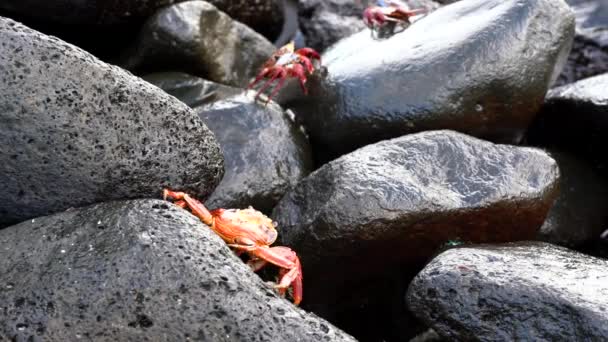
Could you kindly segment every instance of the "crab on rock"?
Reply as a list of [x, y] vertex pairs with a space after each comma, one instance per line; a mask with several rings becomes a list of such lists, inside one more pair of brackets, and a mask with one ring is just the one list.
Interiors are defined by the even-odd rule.
[[287, 78], [297, 77], [299, 81], [304, 94], [308, 93], [305, 84], [307, 80], [307, 73], [312, 74], [315, 69], [313, 60], [321, 61], [320, 54], [311, 48], [302, 48], [294, 51], [295, 47], [293, 40], [282, 47], [273, 54], [263, 65], [261, 70], [253, 81], [248, 85], [248, 89], [253, 88], [258, 82], [264, 78], [268, 79], [259, 90], [254, 98], [258, 99], [261, 93], [271, 85], [273, 81], [278, 80], [277, 84], [266, 101], [267, 104], [271, 98], [275, 96], [283, 85]]
[[400, 24], [405, 27], [410, 24], [409, 18], [426, 12], [426, 9], [419, 9], [411, 10], [405, 5], [395, 1], [390, 1], [387, 3], [383, 0], [378, 0], [376, 5], [366, 8], [363, 14], [363, 19], [365, 23], [373, 32], [375, 28], [382, 27], [388, 23]]
[[164, 189], [163, 196], [165, 200], [169, 198], [175, 200], [175, 204], [183, 208], [189, 208], [193, 214], [220, 236], [228, 245], [236, 250], [238, 254], [246, 251], [251, 257], [247, 264], [255, 271], [259, 270], [268, 262], [281, 268], [279, 272], [280, 282], [275, 286], [281, 295], [285, 294], [287, 288], [292, 287], [294, 304], [297, 305], [301, 302], [303, 293], [302, 282], [303, 278], [301, 265], [299, 259], [294, 251], [287, 247], [281, 246], [270, 247], [278, 235], [272, 220], [260, 212], [250, 207], [246, 209], [217, 209], [210, 211], [200, 202], [185, 193]]

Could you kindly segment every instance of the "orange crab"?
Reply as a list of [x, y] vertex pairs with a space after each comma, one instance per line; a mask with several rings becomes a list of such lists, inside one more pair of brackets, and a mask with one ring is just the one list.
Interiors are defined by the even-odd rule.
[[175, 200], [175, 204], [183, 208], [189, 208], [193, 214], [220, 236], [228, 245], [236, 250], [238, 254], [246, 251], [251, 257], [247, 264], [255, 271], [260, 270], [267, 262], [282, 268], [279, 272], [280, 281], [275, 286], [281, 295], [285, 294], [287, 288], [292, 287], [294, 304], [298, 306], [302, 299], [303, 290], [302, 285], [303, 278], [301, 265], [299, 259], [294, 251], [287, 247], [281, 246], [269, 247], [275, 241], [278, 235], [272, 220], [260, 212], [250, 207], [246, 209], [217, 209], [210, 211], [200, 202], [185, 193], [164, 189], [163, 196], [165, 200], [169, 198]]

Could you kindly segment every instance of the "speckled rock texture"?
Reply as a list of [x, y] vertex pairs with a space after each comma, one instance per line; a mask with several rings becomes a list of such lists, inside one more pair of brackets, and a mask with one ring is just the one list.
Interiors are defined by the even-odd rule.
[[141, 78], [155, 85], [164, 91], [178, 99], [192, 108], [208, 104], [231, 97], [244, 91], [242, 89], [226, 86], [184, 73], [176, 72], [160, 72], [146, 75]]
[[558, 86], [574, 82], [581, 79], [608, 72], [608, 3], [604, 0], [565, 0], [572, 8], [576, 16], [576, 33], [573, 47], [563, 71], [555, 85]]
[[[415, 134], [370, 145], [325, 164], [305, 178], [277, 204], [272, 216], [278, 224], [280, 244], [289, 246], [299, 253], [306, 276], [307, 300], [305, 307], [337, 324], [357, 337], [353, 331], [374, 321], [380, 325], [390, 322], [400, 310], [402, 303], [395, 295], [406, 289], [409, 272], [428, 260], [441, 246], [452, 240], [479, 242], [501, 242], [531, 239], [535, 237], [558, 193], [558, 171], [556, 162], [541, 150], [495, 144], [452, 131], [433, 131]], [[361, 319], [362, 315], [369, 315], [369, 320]]]
[[567, 85], [553, 89], [548, 94], [544, 105], [527, 133], [526, 143], [535, 146], [566, 151], [590, 163], [599, 174], [604, 177], [608, 176], [608, 159], [605, 147], [608, 143], [608, 96], [608, 73], [592, 77]]
[[101, 62], [84, 51], [54, 38], [41, 34], [11, 20], [0, 18], [0, 142], [0, 191], [5, 195], [0, 204], [0, 227], [34, 217], [105, 200], [160, 196], [163, 186], [186, 190], [204, 198], [213, 191], [223, 175], [223, 157], [213, 134], [188, 107], [160, 90], [120, 69]]
[[0, 231], [0, 273], [2, 277], [0, 297], [0, 341], [74, 341], [79, 339], [101, 341], [335, 341], [355, 341], [351, 337], [324, 321], [295, 307], [288, 301], [280, 298], [231, 251], [222, 240], [197, 218], [176, 206], [160, 200], [133, 200], [103, 203], [25, 222]]
[[362, 146], [382, 140], [416, 132], [439, 129], [452, 129], [497, 142], [510, 143], [519, 142], [525, 130], [542, 104], [547, 90], [559, 74], [570, 50], [574, 33], [574, 14], [562, 0], [469, 0], [455, 3], [438, 9], [417, 21], [404, 31], [385, 39], [374, 39], [367, 30], [342, 40], [323, 54], [323, 64], [327, 71], [317, 73], [308, 79], [309, 96], [304, 96], [299, 92], [285, 92], [279, 102], [292, 109], [304, 123], [310, 135], [314, 150], [322, 160], [329, 160]]
[[133, 47], [126, 51], [121, 65], [127, 69], [139, 72], [150, 71], [183, 71], [216, 82], [233, 86], [245, 87], [257, 73], [259, 68], [275, 50], [275, 46], [262, 36], [245, 25], [234, 20], [214, 6], [204, 1], [196, 0], [181, 3], [164, 8], [148, 19]]
[[215, 134], [224, 154], [226, 173], [221, 182], [205, 204], [211, 208], [244, 208], [251, 206], [263, 212], [270, 213], [272, 209], [285, 193], [292, 188], [305, 176], [309, 174], [312, 168], [312, 158], [310, 146], [304, 134], [284, 110], [272, 102], [266, 106], [252, 101], [252, 92], [248, 95], [239, 95], [195, 109], [199, 116]]
[[605, 278], [608, 271], [608, 261], [591, 257], [563, 248], [544, 243], [521, 243], [515, 244], [462, 247], [448, 250], [432, 260], [410, 285], [407, 300], [410, 310], [432, 327], [437, 332], [450, 341], [602, 341], [608, 340], [608, 283]]
[[[362, 15], [365, 9], [376, 4], [377, 0], [360, 0], [356, 1], [348, 0], [302, 0], [298, 2], [298, 10], [300, 25], [306, 40], [307, 46], [311, 47], [321, 52], [341, 39], [361, 31], [367, 28], [362, 19]], [[404, 0], [403, 3], [411, 9], [416, 9], [423, 8], [429, 11], [436, 9], [439, 5], [431, 0]], [[378, 51], [380, 57], [382, 52]]]
[[573, 248], [599, 240], [601, 235], [608, 226], [608, 182], [602, 177], [586, 162], [568, 153], [552, 151], [550, 155], [557, 161], [560, 171], [560, 194], [548, 214], [546, 220], [540, 230], [538, 239], [544, 241]]

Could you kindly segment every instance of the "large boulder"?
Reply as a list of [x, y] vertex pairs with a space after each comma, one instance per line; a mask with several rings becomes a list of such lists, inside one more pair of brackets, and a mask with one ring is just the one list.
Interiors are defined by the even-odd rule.
[[608, 341], [608, 283], [605, 276], [608, 272], [608, 261], [588, 256], [563, 248], [544, 243], [520, 243], [502, 245], [474, 246], [450, 249], [432, 260], [409, 286], [407, 300], [410, 310], [422, 319], [447, 340], [468, 341], [527, 341], [531, 340], [554, 341]]
[[134, 200], [103, 203], [25, 222], [0, 231], [0, 273], [3, 277], [0, 298], [0, 341], [72, 341], [80, 339], [103, 341], [188, 340], [213, 341], [354, 341], [351, 337], [324, 321], [295, 307], [287, 300], [279, 298], [271, 287], [266, 284], [232, 253], [223, 241], [197, 218], [176, 206], [160, 200]]
[[205, 204], [211, 208], [244, 208], [251, 206], [268, 214], [284, 194], [292, 188], [312, 170], [312, 157], [309, 144], [304, 134], [282, 108], [274, 103], [264, 106], [253, 101], [249, 95], [243, 94], [197, 108], [196, 111], [200, 117], [215, 134], [224, 154], [226, 173], [221, 182]]
[[331, 159], [370, 143], [411, 133], [436, 129], [452, 129], [498, 142], [519, 142], [525, 130], [542, 104], [546, 91], [558, 76], [570, 50], [574, 33], [574, 14], [562, 0], [471, 0], [455, 3], [441, 8], [412, 24], [409, 28], [386, 39], [373, 38], [368, 30], [353, 35], [337, 43], [322, 56], [325, 72], [319, 72], [308, 78], [309, 95], [304, 97], [294, 83], [289, 91], [284, 91], [279, 102], [293, 109], [306, 126], [315, 149], [322, 159]]
[[163, 186], [183, 189], [203, 198], [211, 193], [223, 176], [223, 157], [213, 134], [187, 106], [153, 86], [119, 68], [104, 63], [78, 48], [51, 37], [41, 34], [11, 20], [0, 18], [0, 146], [0, 191], [5, 195], [0, 204], [0, 227], [30, 218], [101, 201], [113, 199], [145, 197], [158, 197]]
[[410, 273], [416, 270], [443, 245], [460, 241], [483, 242], [502, 242], [534, 239], [558, 193], [558, 170], [556, 162], [541, 150], [495, 144], [452, 131], [434, 131], [410, 135], [369, 145], [325, 164], [305, 178], [277, 204], [272, 216], [277, 221], [281, 243], [292, 247], [300, 256], [306, 277], [307, 295], [306, 307], [359, 337], [355, 330], [388, 332], [387, 324], [403, 328], [404, 323], [396, 323], [398, 314], [405, 315], [401, 299]]
[[124, 61], [120, 64], [127, 69], [139, 72], [150, 71], [180, 71], [190, 73], [223, 84], [244, 87], [258, 72], [260, 67], [275, 50], [274, 45], [252, 29], [236, 21], [206, 1], [194, 0], [173, 5], [160, 10], [147, 20], [135, 44], [124, 53]]

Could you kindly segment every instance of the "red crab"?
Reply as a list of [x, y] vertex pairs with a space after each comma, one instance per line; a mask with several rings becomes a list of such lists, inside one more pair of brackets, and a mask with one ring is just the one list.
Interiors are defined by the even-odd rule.
[[189, 208], [193, 214], [214, 231], [231, 247], [237, 250], [237, 254], [247, 252], [251, 257], [247, 264], [255, 271], [261, 269], [267, 262], [280, 267], [279, 276], [279, 283], [275, 286], [281, 295], [285, 294], [287, 288], [292, 287], [294, 304], [298, 306], [302, 299], [303, 290], [302, 285], [303, 278], [301, 265], [299, 259], [294, 251], [287, 247], [281, 246], [269, 247], [277, 238], [276, 226], [269, 218], [260, 212], [250, 207], [246, 209], [217, 209], [210, 211], [200, 202], [185, 193], [164, 189], [163, 196], [165, 200], [169, 198], [175, 200], [175, 204], [183, 208]]
[[373, 32], [375, 28], [382, 27], [389, 22], [406, 26], [410, 24], [409, 18], [426, 12], [426, 9], [419, 9], [411, 10], [405, 5], [394, 1], [390, 1], [387, 3], [383, 0], [378, 0], [377, 5], [368, 7], [363, 14], [363, 19], [365, 23]]
[[294, 51], [295, 47], [294, 42], [290, 42], [278, 50], [263, 64], [262, 69], [253, 81], [249, 84], [248, 89], [250, 89], [264, 78], [269, 78], [259, 90], [255, 97], [257, 99], [263, 91], [267, 89], [274, 80], [278, 79], [279, 81], [266, 101], [267, 104], [271, 98], [275, 96], [283, 85], [287, 78], [297, 77], [299, 81], [304, 94], [308, 94], [305, 84], [307, 80], [307, 73], [312, 74], [315, 68], [312, 60], [317, 60], [320, 62], [321, 58], [318, 52], [311, 48], [302, 48]]

